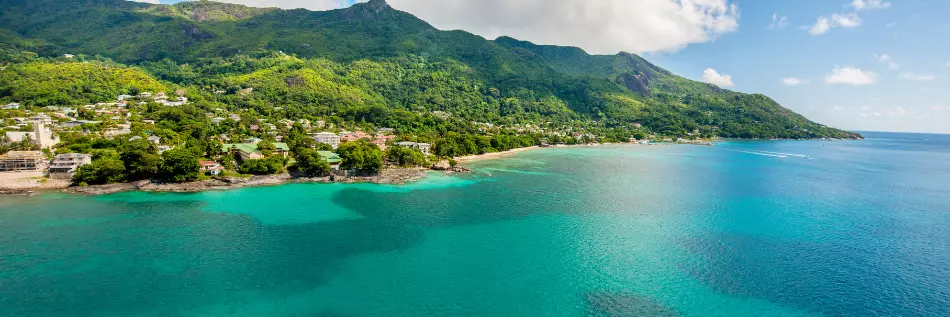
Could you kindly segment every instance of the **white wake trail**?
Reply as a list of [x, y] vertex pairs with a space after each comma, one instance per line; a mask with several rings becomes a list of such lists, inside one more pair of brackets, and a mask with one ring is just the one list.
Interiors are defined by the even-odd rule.
[[783, 155], [772, 154], [766, 153], [755, 152], [738, 150], [727, 150], [730, 151], [744, 153], [758, 155], [773, 157], [783, 158], [787, 158], [787, 156]]

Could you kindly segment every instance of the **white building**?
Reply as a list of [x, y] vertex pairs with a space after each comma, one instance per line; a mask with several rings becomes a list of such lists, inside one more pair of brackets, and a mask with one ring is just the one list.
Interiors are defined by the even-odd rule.
[[329, 144], [334, 150], [340, 145], [341, 137], [333, 133], [327, 132], [321, 132], [314, 135], [314, 139], [319, 143]]
[[9, 103], [11, 104], [4, 105], [2, 108], [2, 110], [16, 110], [21, 108], [21, 104], [17, 103]]
[[59, 138], [53, 135], [52, 131], [46, 127], [45, 123], [38, 121], [32, 122], [35, 131], [31, 132], [6, 132], [6, 137], [12, 142], [21, 142], [24, 140], [29, 140], [33, 143], [38, 145], [41, 149], [46, 148], [50, 148], [59, 143]]
[[39, 122], [45, 125], [49, 125], [53, 123], [53, 122], [52, 118], [45, 114], [39, 114], [30, 118], [27, 120], [35, 122]]
[[65, 179], [72, 178], [73, 174], [78, 170], [78, 168], [84, 165], [91, 164], [92, 160], [92, 156], [86, 154], [69, 153], [71, 154], [61, 154], [56, 156], [49, 168], [49, 177], [56, 179]]
[[431, 145], [427, 143], [405, 142], [399, 142], [395, 145], [411, 148], [417, 150], [426, 155], [430, 155]]

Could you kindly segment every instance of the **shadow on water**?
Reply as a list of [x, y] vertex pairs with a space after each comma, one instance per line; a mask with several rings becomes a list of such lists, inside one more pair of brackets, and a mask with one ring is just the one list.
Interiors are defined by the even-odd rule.
[[607, 317], [671, 317], [682, 316], [682, 314], [673, 309], [666, 307], [662, 304], [646, 297], [628, 294], [616, 293], [602, 293], [587, 293], [586, 301], [589, 309], [588, 316]]
[[252, 292], [264, 297], [276, 297], [312, 289], [326, 282], [349, 256], [370, 252], [384, 252], [409, 248], [422, 241], [422, 233], [410, 227], [368, 219], [321, 222], [311, 224], [271, 226], [261, 225], [249, 216], [202, 212], [205, 203], [194, 201], [179, 201], [160, 203], [112, 203], [110, 209], [130, 211], [135, 217], [115, 217], [106, 222], [78, 223], [72, 226], [61, 223], [48, 230], [21, 231], [19, 236], [0, 240], [0, 261], [7, 273], [0, 277], [0, 303], [7, 315], [52, 315], [61, 314], [124, 315], [148, 311], [172, 314], [212, 303], [233, 301], [235, 296]]
[[[162, 314], [174, 314], [215, 304], [226, 304], [240, 297], [279, 298], [311, 290], [325, 284], [338, 273], [347, 259], [362, 254], [406, 250], [423, 242], [426, 228], [459, 226], [515, 219], [555, 210], [550, 199], [514, 199], [524, 193], [532, 179], [521, 179], [512, 186], [497, 186], [491, 183], [477, 183], [468, 187], [404, 192], [346, 188], [332, 195], [331, 202], [359, 214], [362, 218], [295, 224], [267, 225], [245, 214], [207, 212], [207, 203], [198, 196], [172, 196], [143, 199], [91, 199], [84, 197], [66, 198], [45, 204], [42, 211], [25, 210], [16, 213], [18, 218], [0, 222], [0, 229], [12, 234], [0, 235], [0, 264], [6, 267], [0, 277], [0, 307], [12, 315], [55, 315], [59, 314], [130, 315], [147, 311]], [[565, 200], [561, 207], [575, 208]], [[534, 193], [535, 197], [545, 198], [546, 193]], [[11, 227], [16, 223], [19, 219], [22, 228]]]

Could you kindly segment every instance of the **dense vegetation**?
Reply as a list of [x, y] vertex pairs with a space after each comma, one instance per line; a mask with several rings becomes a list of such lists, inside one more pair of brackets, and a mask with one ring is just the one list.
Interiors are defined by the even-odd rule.
[[[381, 0], [375, 0], [346, 9], [327, 11], [261, 9], [204, 1], [155, 6], [118, 0], [0, 0], [5, 9], [0, 18], [0, 36], [11, 46], [47, 55], [62, 53], [102, 55], [122, 63], [137, 65], [170, 85], [193, 87], [204, 91], [227, 90], [215, 100], [232, 106], [262, 109], [269, 105], [295, 105], [288, 115], [303, 113], [324, 115], [334, 113], [383, 126], [398, 121], [405, 125], [426, 126], [433, 124], [418, 114], [405, 119], [396, 112], [444, 111], [467, 120], [483, 122], [597, 122], [600, 127], [626, 129], [633, 122], [641, 123], [653, 133], [674, 136], [698, 135], [755, 138], [854, 137], [852, 134], [818, 125], [782, 107], [765, 96], [741, 94], [678, 77], [632, 54], [593, 57], [576, 48], [536, 45], [504, 37], [491, 42], [463, 31], [441, 31], [405, 12], [394, 10]], [[51, 83], [49, 87], [25, 88], [6, 84], [31, 81], [17, 78], [4, 81], [0, 99], [42, 105], [102, 98], [94, 92], [75, 94], [83, 89], [56, 91], [58, 87], [75, 87], [82, 83]], [[125, 85], [104, 85], [98, 89], [112, 93], [117, 89], [154, 89], [154, 81], [113, 70], [98, 76], [106, 82], [117, 81]], [[90, 79], [89, 72], [100, 66], [22, 65], [16, 69], [64, 69], [67, 77]], [[235, 94], [253, 87], [252, 97]]]
[[[345, 9], [322, 12], [254, 8], [206, 1], [153, 5], [115, 0], [0, 0], [0, 104], [15, 102], [36, 113], [53, 106], [78, 107], [78, 118], [101, 122], [81, 127], [87, 134], [63, 132], [58, 152], [93, 153], [95, 162], [80, 169], [74, 181], [81, 185], [152, 179], [182, 182], [201, 178], [200, 159], [218, 160], [228, 171], [262, 175], [293, 171], [305, 176], [329, 175], [330, 165], [316, 150], [329, 150], [329, 145], [315, 143], [307, 132], [394, 129], [397, 141], [430, 142], [434, 159], [408, 148], [391, 146], [385, 153], [369, 142], [348, 142], [337, 149], [344, 169], [378, 170], [387, 162], [401, 166], [425, 166], [437, 158], [486, 153], [547, 143], [624, 142], [631, 138], [855, 138], [861, 136], [814, 123], [762, 95], [739, 93], [679, 77], [633, 54], [589, 55], [579, 48], [537, 45], [505, 37], [490, 41], [462, 31], [440, 31], [409, 14], [392, 9], [383, 0], [374, 0]], [[119, 116], [80, 106], [115, 100], [118, 95], [135, 95], [141, 92], [166, 92], [171, 98], [187, 97], [187, 105], [168, 107], [147, 98], [138, 98]], [[222, 154], [221, 144], [252, 137], [263, 139], [257, 146], [266, 158], [237, 161], [232, 154]], [[98, 137], [128, 119], [131, 134], [115, 138]], [[290, 157], [271, 156], [277, 136], [291, 148]], [[141, 140], [152, 135], [173, 149], [160, 154], [155, 144]], [[21, 110], [0, 112], [0, 120], [9, 125], [9, 118], [25, 115]], [[6, 144], [0, 150], [25, 149], [29, 144]], [[301, 122], [326, 123], [320, 130], [302, 126]], [[237, 114], [242, 119], [211, 121], [211, 117], [227, 118]]]

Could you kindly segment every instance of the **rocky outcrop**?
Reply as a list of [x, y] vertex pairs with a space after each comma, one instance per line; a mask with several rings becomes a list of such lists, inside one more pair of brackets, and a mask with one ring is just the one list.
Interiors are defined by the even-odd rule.
[[447, 160], [442, 159], [444, 160], [439, 160], [439, 161], [432, 165], [431, 169], [439, 171], [446, 171], [452, 168], [451, 163]]

